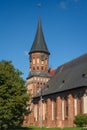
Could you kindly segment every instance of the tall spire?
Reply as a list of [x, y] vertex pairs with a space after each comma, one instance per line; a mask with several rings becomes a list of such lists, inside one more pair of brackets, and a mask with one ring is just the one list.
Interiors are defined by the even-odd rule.
[[48, 54], [50, 54], [50, 52], [48, 50], [44, 37], [42, 29], [41, 21], [39, 17], [37, 29], [34, 41], [29, 53], [30, 54], [36, 52], [44, 52]]

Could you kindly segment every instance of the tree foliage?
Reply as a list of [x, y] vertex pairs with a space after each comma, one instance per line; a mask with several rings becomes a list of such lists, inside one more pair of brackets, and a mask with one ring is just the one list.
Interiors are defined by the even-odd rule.
[[22, 125], [24, 117], [24, 115], [26, 112], [27, 101], [29, 101], [29, 95], [26, 94], [26, 87], [24, 87], [25, 83], [21, 76], [22, 74], [22, 72], [18, 71], [20, 70], [14, 68], [14, 67], [10, 61], [1, 61], [0, 64], [0, 129], [5, 129], [9, 128], [18, 127]]
[[87, 115], [81, 114], [77, 114], [79, 115], [75, 116], [74, 122], [76, 125], [81, 127], [87, 124]]

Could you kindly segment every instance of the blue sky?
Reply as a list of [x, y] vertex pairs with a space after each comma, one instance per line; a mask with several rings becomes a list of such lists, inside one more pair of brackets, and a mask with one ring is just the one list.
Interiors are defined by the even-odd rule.
[[27, 54], [29, 51], [32, 45], [35, 36], [37, 25], [39, 15], [41, 18], [43, 31], [46, 43], [51, 54], [50, 57], [49, 62], [49, 66], [53, 67], [54, 69], [63, 64], [77, 57], [86, 53], [87, 51], [87, 0], [0, 0], [0, 61], [3, 60], [11, 60], [14, 66], [23, 72], [23, 77], [25, 80], [29, 73], [29, 58]]

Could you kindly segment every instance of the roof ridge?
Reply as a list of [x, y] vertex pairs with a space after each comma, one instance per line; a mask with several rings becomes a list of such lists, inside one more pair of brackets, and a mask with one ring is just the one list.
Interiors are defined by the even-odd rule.
[[57, 68], [57, 71], [61, 71], [65, 68], [67, 68], [67, 69], [72, 66], [77, 64], [77, 66], [79, 61], [80, 63], [82, 59], [83, 62], [83, 58], [86, 57], [87, 57], [87, 53], [86, 53], [82, 55], [79, 55], [81, 56], [74, 58], [76, 59], [72, 59], [72, 60], [65, 63], [61, 65]]

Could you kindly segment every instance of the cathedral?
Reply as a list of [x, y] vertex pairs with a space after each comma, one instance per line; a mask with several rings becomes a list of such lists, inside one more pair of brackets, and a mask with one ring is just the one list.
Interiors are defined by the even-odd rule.
[[73, 122], [74, 117], [78, 114], [87, 114], [87, 54], [85, 54], [64, 64], [60, 66], [55, 70], [51, 68], [49, 68], [49, 59], [50, 53], [47, 47], [44, 36], [42, 28], [41, 20], [39, 18], [36, 34], [31, 48], [29, 52], [29, 59], [30, 69], [29, 74], [26, 81], [27, 93], [31, 93], [32, 98], [27, 107], [27, 109], [31, 110], [31, 113], [27, 116], [25, 117], [24, 121], [24, 125], [29, 126], [49, 127], [61, 127], [59, 128], [68, 127], [72, 127], [76, 125]]

